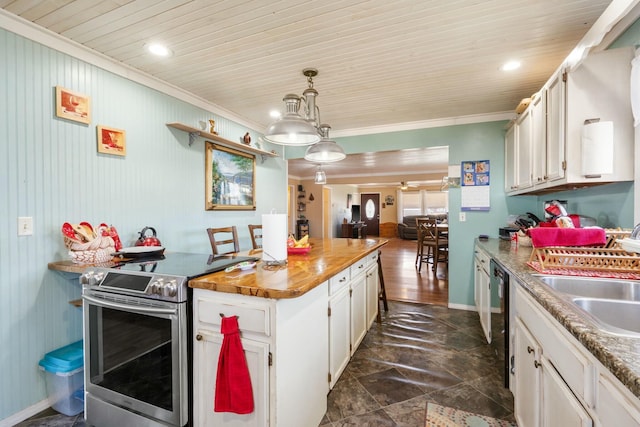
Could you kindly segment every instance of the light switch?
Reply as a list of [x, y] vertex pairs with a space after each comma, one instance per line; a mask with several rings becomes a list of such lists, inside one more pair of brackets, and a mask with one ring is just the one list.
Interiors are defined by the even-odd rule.
[[33, 218], [31, 217], [18, 217], [18, 235], [21, 236], [26, 236], [33, 235]]
[[460, 212], [459, 215], [459, 221], [461, 222], [465, 222], [466, 220], [466, 213], [464, 212]]

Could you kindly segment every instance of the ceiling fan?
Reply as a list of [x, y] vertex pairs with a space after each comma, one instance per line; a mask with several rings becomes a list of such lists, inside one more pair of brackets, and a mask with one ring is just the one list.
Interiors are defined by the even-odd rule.
[[408, 182], [402, 181], [401, 180], [400, 185], [398, 188], [401, 190], [406, 190], [410, 188], [417, 188], [415, 187], [417, 186], [408, 184]]

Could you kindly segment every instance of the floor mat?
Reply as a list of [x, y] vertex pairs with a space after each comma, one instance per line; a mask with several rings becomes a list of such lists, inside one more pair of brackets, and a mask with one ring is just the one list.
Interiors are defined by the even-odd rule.
[[454, 408], [446, 407], [428, 401], [425, 413], [425, 427], [516, 427], [516, 425], [508, 421], [493, 418], [460, 410]]

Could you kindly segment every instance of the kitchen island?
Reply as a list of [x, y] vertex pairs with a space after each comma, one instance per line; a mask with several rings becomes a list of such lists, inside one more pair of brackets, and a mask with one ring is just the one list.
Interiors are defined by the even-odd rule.
[[[273, 426], [290, 427], [319, 425], [327, 407], [327, 394], [342, 372], [377, 315], [378, 307], [378, 250], [388, 242], [384, 239], [311, 239], [312, 250], [307, 254], [289, 255], [286, 266], [266, 266], [260, 261], [254, 269], [214, 273], [191, 280], [189, 284], [193, 291], [193, 425]], [[223, 339], [220, 329], [222, 316], [237, 316], [253, 390], [254, 409], [250, 414], [218, 413], [213, 410], [218, 359]]]
[[[640, 424], [640, 337], [617, 335], [605, 332], [563, 294], [546, 285], [536, 276], [537, 272], [526, 264], [532, 251], [532, 247], [514, 246], [509, 242], [496, 239], [485, 241], [476, 240], [476, 247], [487, 252], [493, 260], [502, 266], [510, 274], [510, 301], [515, 303], [509, 309], [515, 321], [510, 326], [512, 345], [515, 328], [515, 370], [515, 385], [516, 419], [520, 425], [529, 425], [527, 416], [542, 417], [549, 422], [547, 417], [571, 415], [579, 413], [583, 424], [627, 426]], [[569, 388], [567, 395], [574, 406], [562, 405], [562, 411], [553, 404], [563, 404], [561, 396], [548, 387], [556, 373], [560, 375], [560, 386]], [[530, 365], [533, 375], [524, 387], [518, 388], [518, 378]], [[529, 408], [535, 408], [535, 381], [539, 381], [541, 399], [539, 413]], [[529, 339], [524, 351], [518, 352], [518, 329], [524, 330], [522, 341]], [[518, 403], [524, 391], [528, 410], [519, 412]], [[534, 358], [523, 365], [517, 361], [529, 358]]]

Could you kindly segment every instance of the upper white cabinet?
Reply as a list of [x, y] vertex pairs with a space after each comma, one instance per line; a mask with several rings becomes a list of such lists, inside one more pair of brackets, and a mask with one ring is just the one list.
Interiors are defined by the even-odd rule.
[[[631, 48], [618, 48], [590, 54], [574, 71], [559, 69], [533, 98], [529, 106], [514, 123], [514, 133], [505, 135], [506, 189], [508, 194], [541, 193], [605, 183], [633, 180], [634, 132], [630, 101], [630, 76], [633, 53]], [[583, 153], [582, 132], [586, 120], [612, 121], [614, 126], [613, 151], [614, 164], [613, 173], [591, 174], [585, 175], [582, 170], [583, 156], [589, 156], [594, 152], [587, 145]], [[509, 156], [514, 155], [512, 146], [515, 146], [515, 163]], [[511, 178], [515, 169], [515, 178]]]

